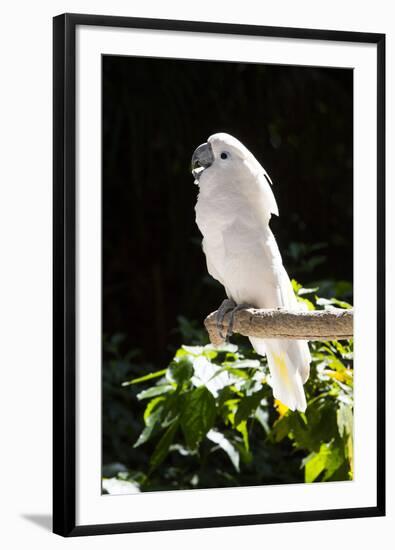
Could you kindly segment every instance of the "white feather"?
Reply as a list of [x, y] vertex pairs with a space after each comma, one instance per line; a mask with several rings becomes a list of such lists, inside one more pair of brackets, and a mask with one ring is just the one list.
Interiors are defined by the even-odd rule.
[[[196, 221], [203, 236], [203, 245], [209, 273], [223, 285], [229, 298], [233, 299], [237, 304], [246, 303], [259, 308], [277, 308], [298, 309], [299, 305], [294, 294], [289, 278], [284, 268], [277, 244], [269, 226], [271, 214], [278, 214], [278, 208], [266, 172], [244, 145], [228, 134], [220, 133], [209, 137], [215, 159], [212, 165], [201, 173], [199, 183], [199, 192], [196, 208]], [[256, 352], [267, 356], [274, 396], [291, 409], [305, 410], [306, 406], [303, 385], [309, 374], [310, 355], [307, 342], [292, 340], [265, 340], [249, 338]], [[226, 160], [220, 159], [221, 152], [227, 152]]]

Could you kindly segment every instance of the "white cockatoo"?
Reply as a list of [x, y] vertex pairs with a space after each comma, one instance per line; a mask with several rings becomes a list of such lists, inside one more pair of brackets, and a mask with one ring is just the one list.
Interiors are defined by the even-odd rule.
[[[196, 149], [192, 158], [192, 172], [199, 189], [198, 199], [195, 207], [197, 224], [203, 236], [202, 246], [206, 257], [208, 272], [224, 286], [228, 298], [223, 305], [227, 311], [243, 304], [258, 308], [284, 308], [290, 310], [300, 309], [274, 237], [269, 226], [271, 214], [278, 215], [278, 208], [271, 187], [271, 182], [265, 170], [247, 148], [233, 136], [225, 133], [216, 133]], [[307, 342], [299, 340], [263, 339], [250, 337], [251, 344], [258, 354], [266, 355], [270, 372], [270, 381], [274, 397], [291, 409], [306, 410], [306, 402], [303, 385], [308, 378], [311, 358]]]

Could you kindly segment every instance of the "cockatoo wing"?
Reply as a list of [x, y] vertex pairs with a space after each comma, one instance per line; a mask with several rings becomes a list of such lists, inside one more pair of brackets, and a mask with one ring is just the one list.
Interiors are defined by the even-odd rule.
[[207, 270], [210, 275], [224, 286], [226, 286], [224, 282], [223, 277], [218, 269], [216, 268], [215, 263], [215, 256], [211, 251], [210, 253], [209, 247], [206, 243], [205, 239], [203, 239], [202, 244], [202, 248], [206, 258]]
[[279, 212], [277, 203], [274, 196], [272, 189], [272, 182], [265, 170], [259, 165], [260, 169], [257, 174], [257, 179], [261, 188], [262, 197], [262, 201], [265, 210], [269, 209], [270, 213], [279, 216]]

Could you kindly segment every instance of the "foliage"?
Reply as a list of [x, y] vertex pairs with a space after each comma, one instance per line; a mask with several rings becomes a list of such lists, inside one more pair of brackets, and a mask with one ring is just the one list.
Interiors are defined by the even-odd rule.
[[[136, 376], [143, 370], [152, 370], [152, 366], [141, 362], [139, 350], [130, 350], [125, 353], [121, 352], [125, 338], [124, 334], [117, 333], [110, 337], [103, 335], [103, 367], [102, 371], [103, 393], [102, 431], [103, 437], [103, 464], [114, 464], [110, 474], [115, 474], [127, 468], [121, 462], [125, 462], [128, 466], [141, 463], [147, 460], [147, 455], [136, 450], [131, 461], [130, 458], [131, 440], [135, 439], [141, 430], [140, 409], [138, 400], [136, 396], [138, 391], [126, 391], [122, 386], [122, 382], [129, 377]], [[121, 464], [114, 463], [114, 459]]]
[[[122, 383], [139, 403], [144, 403], [143, 428], [134, 442], [134, 453], [148, 447], [145, 471], [133, 471], [125, 467], [122, 472], [108, 472], [107, 478], [116, 473], [113, 479], [137, 485], [142, 490], [244, 485], [342, 480], [352, 479], [353, 471], [353, 345], [353, 341], [310, 342], [312, 357], [311, 374], [305, 388], [308, 405], [305, 413], [291, 411], [277, 400], [273, 401], [270, 379], [266, 359], [255, 354], [247, 340], [237, 337], [237, 344], [226, 344], [217, 349], [210, 344], [182, 345], [176, 352], [167, 368]], [[311, 308], [351, 307], [346, 302], [336, 299], [317, 298], [315, 288], [305, 289], [293, 280], [294, 289], [299, 299]], [[191, 328], [184, 318], [179, 329], [190, 334]]]

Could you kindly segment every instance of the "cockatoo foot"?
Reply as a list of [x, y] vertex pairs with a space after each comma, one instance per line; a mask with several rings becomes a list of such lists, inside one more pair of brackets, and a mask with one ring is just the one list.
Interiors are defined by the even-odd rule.
[[223, 321], [226, 314], [231, 311], [236, 307], [236, 303], [231, 299], [224, 299], [217, 311], [216, 320], [216, 325], [218, 332], [220, 336], [224, 341], [228, 341], [229, 330], [227, 333], [224, 337], [223, 330]]
[[[216, 319], [216, 324], [218, 332], [221, 338], [226, 342], [228, 342], [233, 333], [234, 318], [235, 314], [238, 310], [250, 307], [248, 304], [241, 304], [237, 305], [232, 299], [225, 299], [222, 303], [218, 309]], [[225, 336], [223, 333], [223, 322], [225, 315], [230, 312], [229, 321], [228, 327]]]

